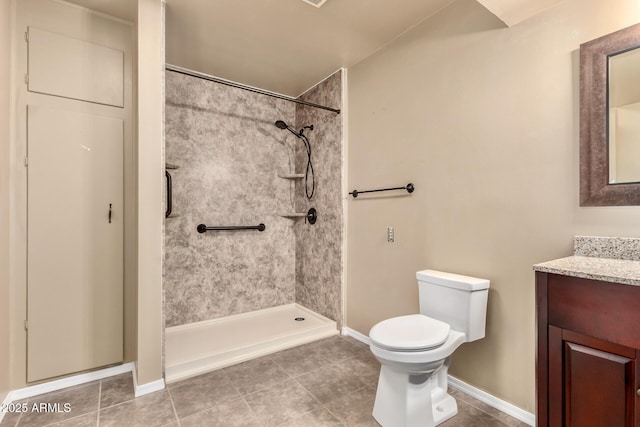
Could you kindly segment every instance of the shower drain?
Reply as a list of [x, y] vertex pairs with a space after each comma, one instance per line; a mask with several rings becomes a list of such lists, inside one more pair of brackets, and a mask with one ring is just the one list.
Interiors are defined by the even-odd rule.
[[303, 321], [306, 319], [303, 317], [297, 317], [293, 320], [298, 321]]

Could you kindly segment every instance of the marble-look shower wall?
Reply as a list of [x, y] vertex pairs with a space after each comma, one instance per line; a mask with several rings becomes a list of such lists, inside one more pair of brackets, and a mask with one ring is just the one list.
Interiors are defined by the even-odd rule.
[[[296, 244], [293, 221], [279, 216], [280, 212], [293, 210], [293, 184], [277, 175], [293, 171], [295, 162], [294, 145], [299, 143], [291, 135], [276, 128], [273, 123], [279, 119], [295, 123], [295, 104], [172, 72], [166, 72], [166, 162], [180, 167], [171, 171], [173, 178], [173, 215], [165, 221], [165, 256], [164, 263], [165, 323], [167, 327], [221, 317], [295, 302]], [[196, 226], [201, 223], [211, 226], [266, 224], [265, 232], [247, 231], [197, 233]]]
[[[343, 157], [342, 126], [342, 115], [319, 109], [298, 105], [296, 109], [296, 124], [298, 129], [303, 126], [313, 124], [314, 130], [306, 133], [309, 137], [312, 148], [312, 159], [316, 177], [316, 191], [311, 201], [304, 196], [304, 179], [296, 185], [296, 203], [298, 211], [306, 212], [311, 206], [318, 210], [318, 219], [315, 225], [310, 225], [301, 220], [296, 225], [296, 302], [337, 322], [340, 328], [342, 324], [342, 235], [343, 231], [342, 192], [342, 161]], [[342, 69], [305, 93], [300, 99], [335, 108], [342, 108]], [[296, 149], [296, 165], [299, 172], [303, 172], [306, 165], [306, 154], [301, 143]]]

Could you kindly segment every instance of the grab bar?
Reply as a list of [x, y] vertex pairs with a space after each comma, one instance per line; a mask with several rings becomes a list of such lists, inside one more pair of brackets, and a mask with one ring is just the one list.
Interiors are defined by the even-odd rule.
[[261, 223], [256, 226], [221, 226], [209, 227], [204, 224], [198, 224], [197, 229], [198, 233], [203, 233], [207, 231], [224, 231], [247, 230], [257, 230], [261, 232], [265, 230], [266, 228], [265, 224]]
[[351, 195], [355, 198], [360, 194], [376, 192], [379, 192], [395, 190], [405, 190], [409, 193], [412, 193], [415, 189], [414, 184], [410, 183], [403, 187], [399, 187], [380, 189], [362, 191], [354, 190], [348, 194]]
[[172, 178], [170, 173], [166, 170], [165, 169], [165, 174], [167, 181], [167, 208], [165, 214], [165, 218], [167, 218], [171, 215], [172, 211]]

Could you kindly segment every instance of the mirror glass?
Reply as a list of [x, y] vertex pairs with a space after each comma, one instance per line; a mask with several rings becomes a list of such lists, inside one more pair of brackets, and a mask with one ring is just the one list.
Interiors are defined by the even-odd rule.
[[609, 175], [608, 180], [609, 184], [632, 183], [640, 182], [640, 48], [608, 56], [608, 148]]

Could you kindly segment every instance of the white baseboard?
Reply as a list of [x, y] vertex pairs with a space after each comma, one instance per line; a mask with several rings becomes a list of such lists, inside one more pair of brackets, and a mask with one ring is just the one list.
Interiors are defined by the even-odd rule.
[[[5, 406], [15, 401], [66, 388], [117, 375], [128, 372], [132, 372], [135, 397], [137, 397], [164, 389], [165, 383], [163, 379], [140, 385], [137, 384], [137, 379], [134, 362], [124, 364], [100, 370], [77, 375], [15, 390], [9, 392], [2, 403]], [[6, 412], [0, 411], [0, 424], [2, 421]]]
[[[3, 402], [4, 407], [9, 404], [16, 401], [46, 393], [74, 386], [133, 371], [134, 367], [133, 362], [124, 364], [86, 373], [60, 379], [18, 389], [9, 392], [6, 396]], [[6, 413], [0, 410], [0, 424]]]
[[[488, 393], [449, 375], [448, 380], [451, 387], [493, 407], [531, 426], [535, 426], [535, 415], [520, 408], [510, 403], [496, 397]], [[369, 337], [359, 332], [347, 327], [342, 327], [342, 334], [351, 337], [370, 346], [371, 341]]]
[[136, 398], [141, 396], [165, 389], [165, 383], [163, 378], [158, 380], [140, 385], [135, 384], [134, 391], [134, 395]]
[[342, 330], [342, 335], [349, 336], [367, 345], [371, 345], [371, 341], [369, 337], [359, 332], [347, 327], [343, 327]]
[[488, 393], [462, 381], [450, 375], [448, 377], [448, 382], [451, 387], [495, 408], [506, 414], [511, 416], [531, 426], [535, 426], [535, 415], [520, 408], [508, 402], [498, 398]]
[[133, 362], [103, 369], [47, 382], [11, 391], [5, 399], [6, 404], [19, 400], [62, 389], [113, 376], [132, 371], [134, 367]]
[[162, 378], [158, 380], [143, 384], [138, 385], [137, 380], [137, 374], [135, 366], [133, 368], [133, 375], [134, 395], [136, 398], [141, 396], [165, 389], [165, 382]]

